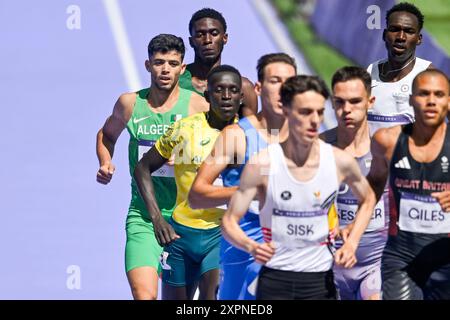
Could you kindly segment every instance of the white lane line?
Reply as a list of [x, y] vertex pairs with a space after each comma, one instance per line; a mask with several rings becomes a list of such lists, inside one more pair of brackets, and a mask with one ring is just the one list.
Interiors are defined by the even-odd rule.
[[130, 43], [127, 34], [122, 14], [117, 0], [103, 0], [103, 4], [105, 8], [108, 19], [113, 35], [123, 71], [130, 91], [136, 91], [142, 88], [140, 81], [139, 76]]
[[297, 65], [299, 74], [313, 74], [313, 72], [305, 60], [303, 56], [299, 51], [296, 46], [292, 41], [289, 35], [289, 32], [282, 22], [278, 18], [276, 13], [271, 4], [266, 0], [252, 0], [251, 2], [256, 10], [279, 50], [286, 53], [295, 58]]

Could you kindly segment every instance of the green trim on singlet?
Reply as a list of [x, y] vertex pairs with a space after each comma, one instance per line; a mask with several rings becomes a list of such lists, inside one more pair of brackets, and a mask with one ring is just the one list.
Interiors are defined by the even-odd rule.
[[183, 74], [180, 75], [179, 80], [179, 84], [180, 88], [183, 88], [187, 90], [192, 91], [202, 96], [204, 96], [204, 92], [201, 92], [199, 91], [195, 88], [194, 87], [192, 83], [192, 75], [190, 71], [186, 68]]
[[[179, 119], [187, 117], [189, 113], [189, 104], [192, 93], [191, 91], [180, 88], [178, 101], [172, 109], [164, 113], [155, 113], [149, 107], [147, 99], [149, 88], [145, 88], [137, 92], [136, 100], [131, 117], [127, 124], [127, 129], [130, 135], [129, 146], [129, 162], [130, 174], [132, 178], [131, 185], [132, 196], [127, 219], [127, 224], [135, 219], [141, 223], [143, 217], [145, 222], [150, 222], [149, 217], [143, 201], [139, 194], [138, 189], [133, 177], [133, 173], [136, 165], [143, 153], [147, 151], [166, 130], [172, 124]], [[156, 200], [163, 216], [167, 219], [171, 216], [176, 202], [176, 186], [174, 178], [161, 176], [157, 177], [152, 176], [154, 187]]]

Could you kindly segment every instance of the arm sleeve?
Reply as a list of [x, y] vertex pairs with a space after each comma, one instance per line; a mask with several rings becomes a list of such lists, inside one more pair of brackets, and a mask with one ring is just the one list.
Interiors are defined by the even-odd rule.
[[159, 138], [154, 146], [157, 150], [164, 158], [168, 159], [172, 156], [172, 152], [176, 145], [180, 142], [181, 138], [180, 131], [180, 121], [177, 121], [171, 126], [167, 129], [166, 133]]

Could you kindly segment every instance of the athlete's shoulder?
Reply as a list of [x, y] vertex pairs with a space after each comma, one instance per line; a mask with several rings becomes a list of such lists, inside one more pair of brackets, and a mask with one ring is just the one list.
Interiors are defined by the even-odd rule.
[[415, 67], [419, 68], [420, 69], [429, 69], [436, 68], [432, 63], [431, 61], [418, 57], [416, 57]]
[[224, 133], [229, 135], [238, 136], [243, 135], [244, 133], [243, 129], [240, 127], [238, 123], [234, 123], [226, 126], [222, 131]]
[[337, 147], [332, 145], [325, 142], [326, 144], [331, 146], [331, 149], [334, 155], [336, 162], [342, 161], [347, 162], [351, 159], [351, 160], [355, 160], [354, 159], [350, 154], [343, 150]]
[[128, 93], [124, 93], [119, 96], [118, 101], [122, 107], [127, 108], [133, 108], [134, 105], [136, 101], [138, 92], [126, 92]]
[[[219, 139], [227, 143], [231, 143], [234, 149], [241, 149], [236, 147], [240, 146], [243, 142], [245, 145], [245, 134], [242, 128], [236, 123], [228, 125], [221, 131], [221, 132], [218, 139], [219, 141]], [[244, 150], [245, 152], [245, 147]]]
[[251, 114], [241, 119], [240, 121], [247, 121], [255, 127], [258, 127], [260, 123], [256, 114]]
[[205, 117], [205, 112], [200, 112], [189, 115], [188, 117], [184, 118], [181, 119], [176, 122], [180, 127], [190, 127], [194, 128], [194, 126], [203, 125], [207, 124], [206, 115]]
[[245, 170], [248, 175], [255, 177], [254, 178], [268, 175], [270, 171], [270, 166], [271, 160], [268, 148], [266, 148], [255, 154], [251, 156], [245, 166], [244, 172]]
[[190, 107], [190, 114], [194, 114], [200, 112], [204, 112], [209, 110], [209, 104], [204, 97], [193, 91], [189, 91], [191, 92]]
[[372, 138], [374, 142], [384, 146], [388, 146], [396, 143], [397, 139], [400, 134], [402, 129], [402, 125], [398, 125], [387, 128], [381, 128], [376, 131]]
[[128, 92], [130, 93], [125, 93], [121, 94], [114, 105], [113, 116], [120, 119], [126, 124], [129, 120], [131, 117], [136, 100], [137, 93], [135, 92]]
[[166, 136], [174, 135], [181, 136], [191, 135], [193, 131], [200, 126], [202, 126], [205, 118], [204, 113], [196, 113], [188, 116], [179, 120], [172, 124], [166, 132]]
[[332, 149], [335, 160], [337, 171], [338, 173], [345, 181], [346, 177], [362, 174], [355, 158], [345, 151], [334, 146], [332, 146]]
[[246, 77], [242, 76], [242, 83], [243, 87], [246, 87], [251, 86], [252, 89], [254, 86], [253, 82], [249, 79]]
[[379, 64], [383, 63], [387, 61], [387, 59], [380, 59], [378, 60], [377, 60], [370, 64], [369, 65], [367, 68], [367, 70], [370, 74], [373, 70], [374, 72], [374, 68], [377, 68]]

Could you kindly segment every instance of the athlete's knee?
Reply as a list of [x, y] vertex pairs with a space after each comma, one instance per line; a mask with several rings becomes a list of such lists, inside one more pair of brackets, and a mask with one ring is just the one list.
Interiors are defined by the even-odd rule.
[[216, 300], [217, 296], [219, 281], [219, 270], [217, 269], [213, 269], [203, 274], [199, 282], [199, 289], [200, 293], [199, 296], [199, 300]]
[[148, 287], [141, 285], [133, 285], [131, 288], [132, 294], [134, 299], [137, 300], [156, 300], [157, 298], [157, 290], [152, 289]]

